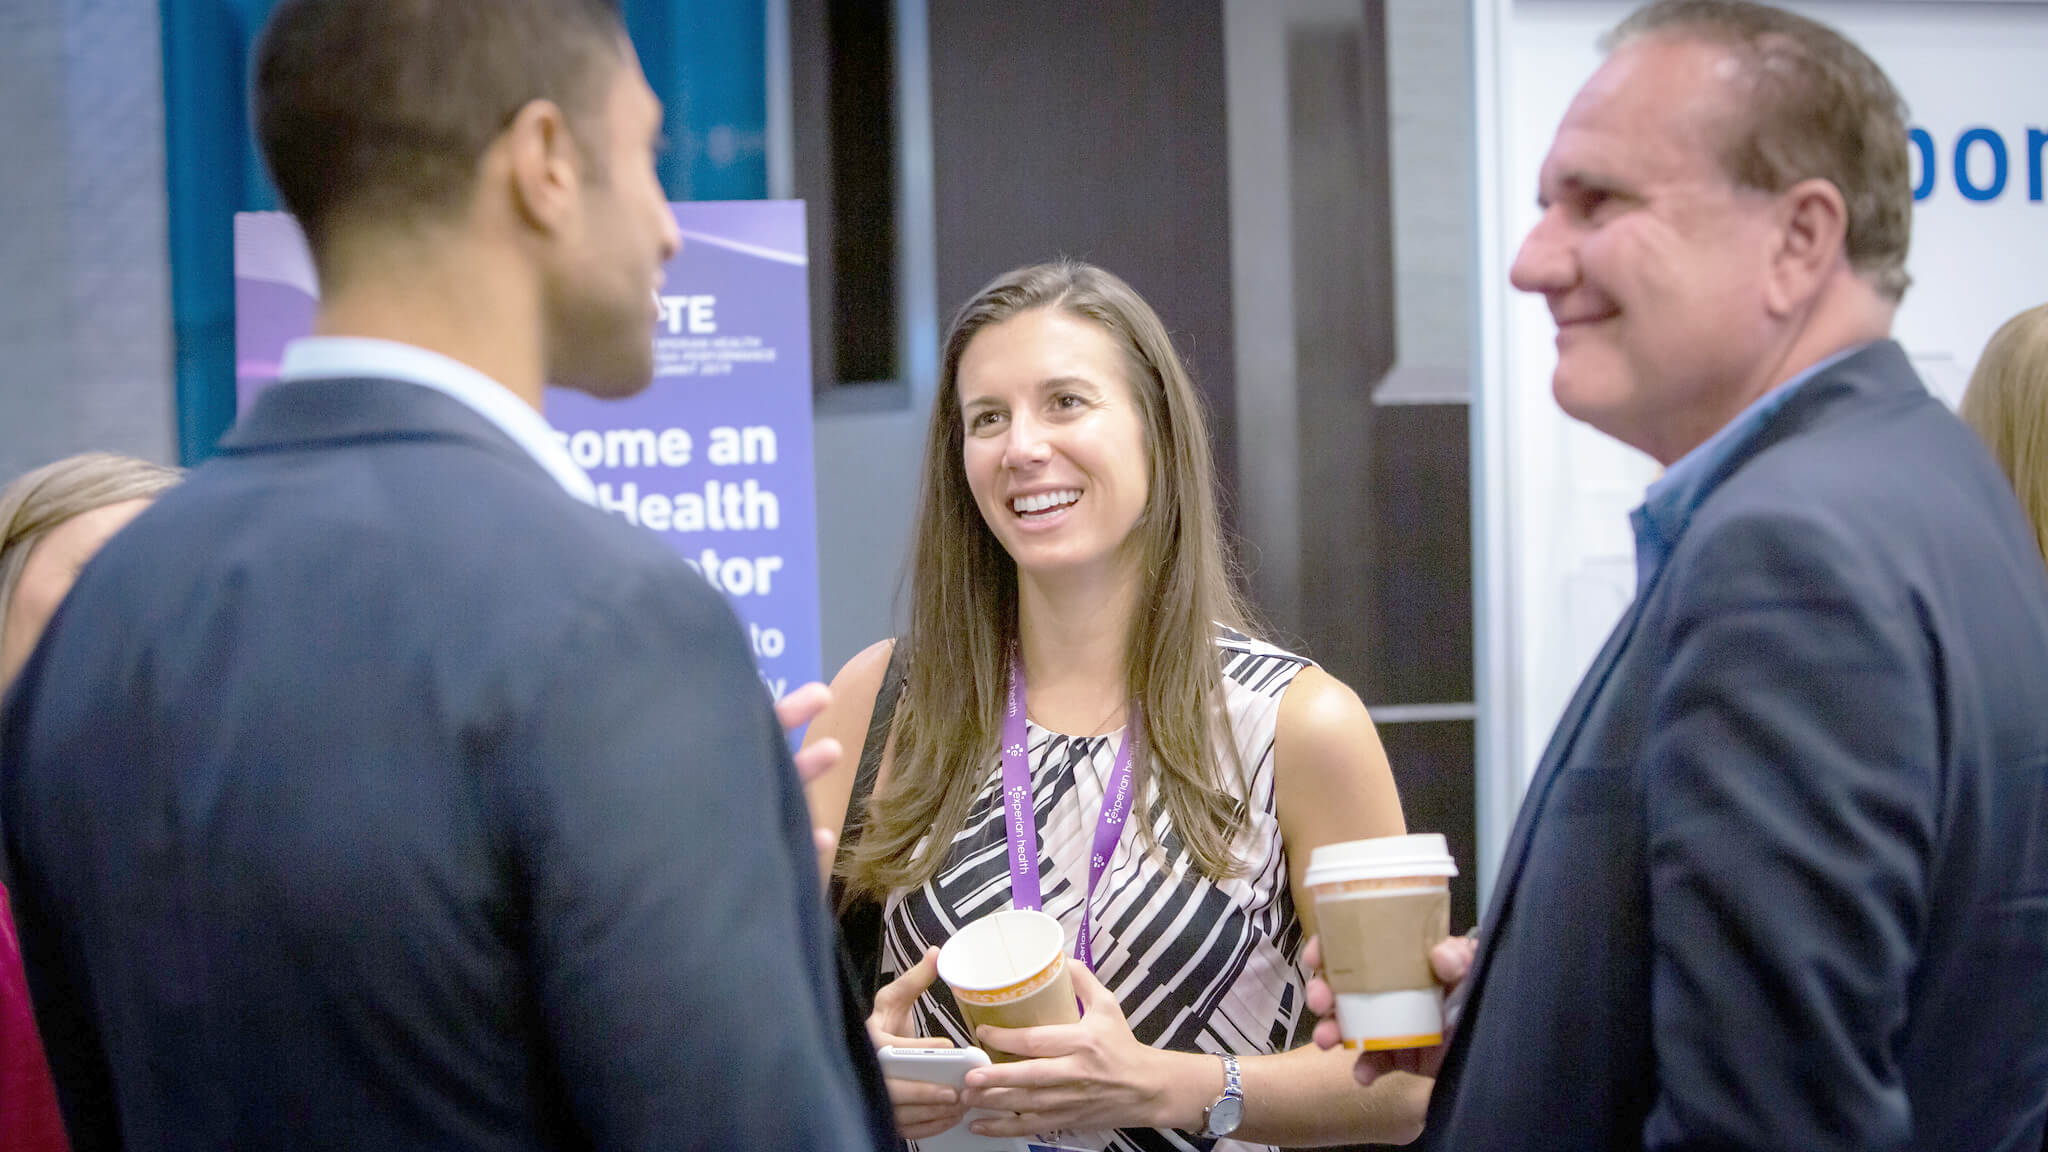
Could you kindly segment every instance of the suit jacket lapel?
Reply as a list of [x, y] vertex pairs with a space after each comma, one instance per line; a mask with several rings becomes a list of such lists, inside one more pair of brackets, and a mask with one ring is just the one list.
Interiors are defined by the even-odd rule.
[[[1545, 750], [1522, 803], [1502, 861], [1502, 869], [1489, 905], [1481, 921], [1481, 943], [1473, 967], [1458, 992], [1463, 1021], [1469, 1022], [1477, 1013], [1488, 972], [1491, 943], [1512, 907], [1512, 898], [1525, 862], [1534, 825], [1540, 817], [1548, 793], [1633, 634], [1649, 593], [1655, 586], [1654, 576], [1650, 586], [1639, 589], [1581, 682]], [[1433, 1093], [1427, 1128], [1444, 1124], [1443, 1114], [1450, 1106], [1471, 1040], [1472, 1029], [1462, 1024], [1456, 1030]]]
[[1528, 787], [1502, 861], [1502, 867], [1485, 922], [1490, 927], [1498, 913], [1502, 912], [1519, 876], [1527, 855], [1529, 837], [1551, 785], [1566, 760], [1637, 625], [1649, 588], [1639, 589], [1576, 690], [1548, 744]]

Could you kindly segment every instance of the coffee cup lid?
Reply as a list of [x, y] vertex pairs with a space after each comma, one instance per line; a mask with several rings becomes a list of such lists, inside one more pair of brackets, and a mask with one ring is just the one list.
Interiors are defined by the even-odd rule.
[[1424, 833], [1367, 839], [1324, 845], [1313, 850], [1305, 881], [1310, 886], [1359, 880], [1416, 877], [1456, 876], [1458, 871], [1443, 834]]

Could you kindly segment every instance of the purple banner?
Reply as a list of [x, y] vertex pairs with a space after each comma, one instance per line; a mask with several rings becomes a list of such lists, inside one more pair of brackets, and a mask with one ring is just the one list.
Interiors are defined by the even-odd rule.
[[[671, 206], [684, 238], [681, 250], [667, 266], [655, 339], [655, 378], [649, 390], [624, 401], [603, 401], [555, 388], [546, 393], [545, 414], [574, 458], [596, 483], [601, 507], [657, 534], [730, 601], [746, 627], [761, 677], [774, 697], [820, 675], [820, 649], [804, 206], [794, 201], [685, 202]], [[318, 289], [296, 222], [279, 213], [243, 213], [235, 218], [237, 392], [239, 408], [275, 379], [285, 343], [310, 332]]]

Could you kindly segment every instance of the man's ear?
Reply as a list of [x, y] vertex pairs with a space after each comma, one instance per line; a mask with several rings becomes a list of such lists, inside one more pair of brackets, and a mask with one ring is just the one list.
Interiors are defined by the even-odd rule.
[[561, 108], [550, 100], [535, 99], [521, 107], [501, 135], [498, 145], [505, 149], [511, 196], [521, 219], [540, 231], [554, 233], [565, 230], [574, 216], [582, 184], [581, 157]]
[[1845, 256], [1847, 219], [1846, 204], [1840, 191], [1831, 181], [1815, 178], [1798, 182], [1779, 197], [1779, 230], [1767, 283], [1767, 305], [1773, 313], [1782, 316], [1798, 310], [1814, 297]]

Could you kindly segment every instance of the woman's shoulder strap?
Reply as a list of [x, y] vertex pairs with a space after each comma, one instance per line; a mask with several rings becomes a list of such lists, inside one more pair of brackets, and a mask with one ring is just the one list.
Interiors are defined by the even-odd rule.
[[883, 755], [907, 674], [908, 644], [900, 637], [892, 641], [890, 655], [878, 690], [858, 762], [852, 790], [848, 802], [838, 852], [839, 862], [843, 864], [860, 837], [864, 826], [868, 800], [874, 789]]

